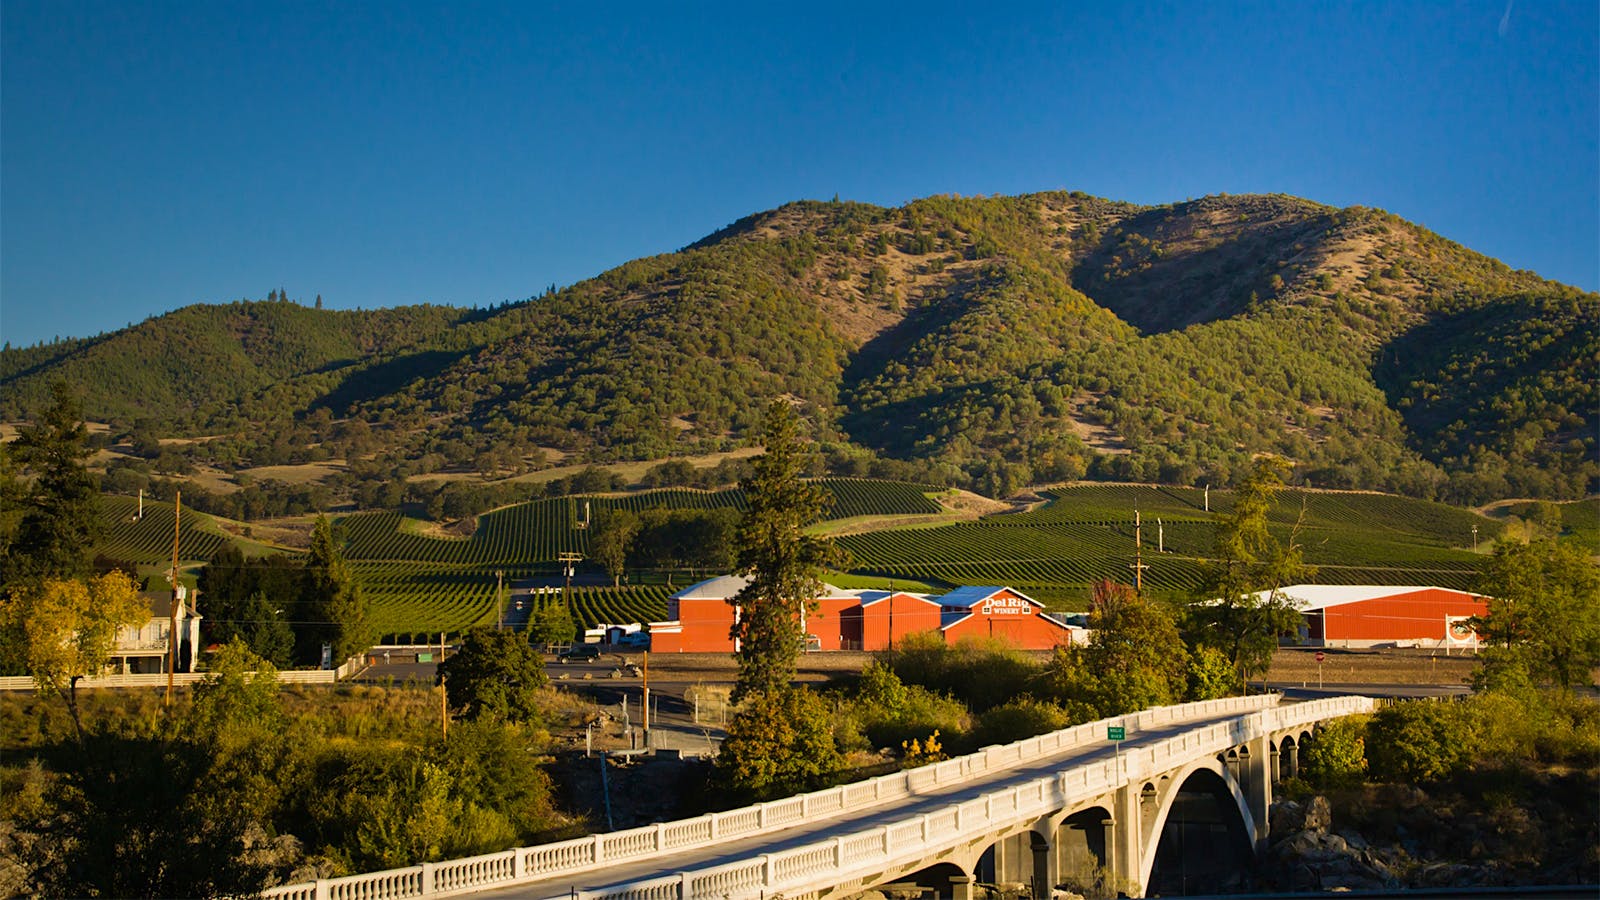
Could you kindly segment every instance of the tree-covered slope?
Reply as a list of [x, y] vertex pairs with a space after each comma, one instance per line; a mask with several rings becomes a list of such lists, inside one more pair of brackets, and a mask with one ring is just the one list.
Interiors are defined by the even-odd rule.
[[148, 418], [164, 420], [171, 431], [242, 424], [231, 413], [254, 396], [296, 379], [321, 373], [320, 385], [338, 386], [344, 369], [361, 366], [375, 357], [438, 340], [462, 317], [462, 311], [443, 307], [409, 307], [363, 312], [318, 310], [276, 298], [269, 301], [193, 305], [102, 337], [0, 352], [0, 418], [23, 418], [48, 399], [50, 383], [63, 378], [83, 392], [89, 416], [101, 420]]
[[[1160, 207], [1137, 207], [1071, 192], [1009, 197], [932, 197], [893, 210], [861, 204], [800, 202], [748, 217], [679, 252], [633, 261], [567, 289], [479, 313], [424, 307], [354, 313], [321, 312], [281, 302], [187, 308], [111, 335], [0, 353], [0, 415], [24, 417], [54, 377], [81, 384], [95, 418], [168, 417], [188, 433], [224, 433], [228, 460], [251, 460], [269, 423], [331, 415], [368, 421], [388, 460], [468, 460], [498, 446], [520, 454], [540, 445], [590, 460], [643, 459], [727, 449], [748, 438], [765, 402], [781, 395], [801, 404], [818, 437], [846, 448], [832, 457], [901, 460], [897, 474], [967, 484], [997, 495], [1028, 483], [1084, 477], [1225, 484], [1257, 453], [1286, 454], [1316, 486], [1378, 488], [1468, 502], [1517, 493], [1568, 498], [1596, 488], [1597, 297], [1507, 267], [1376, 209], [1328, 207], [1287, 196], [1219, 196]], [[319, 441], [317, 428], [300, 428], [294, 440]]]

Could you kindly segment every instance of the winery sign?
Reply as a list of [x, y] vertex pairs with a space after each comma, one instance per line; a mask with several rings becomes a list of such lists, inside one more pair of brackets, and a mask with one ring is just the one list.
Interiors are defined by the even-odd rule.
[[980, 609], [981, 614], [988, 615], [1030, 615], [1034, 606], [1028, 601], [1020, 598], [1012, 597], [997, 596], [984, 601]]

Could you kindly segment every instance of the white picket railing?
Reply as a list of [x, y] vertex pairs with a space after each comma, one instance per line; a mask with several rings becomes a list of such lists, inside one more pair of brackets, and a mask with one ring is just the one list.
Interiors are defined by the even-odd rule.
[[[1214, 700], [1153, 709], [1090, 723], [979, 751], [946, 761], [815, 792], [700, 817], [463, 859], [271, 888], [262, 897], [295, 900], [386, 900], [442, 896], [572, 874], [613, 864], [712, 846], [724, 841], [778, 830], [820, 816], [836, 816], [1023, 764], [1089, 742], [1104, 742], [1106, 726], [1121, 725], [1131, 735], [1185, 719], [1268, 710], [1279, 702], [1276, 694]], [[673, 876], [633, 887], [624, 895], [604, 895], [609, 900], [660, 900], [704, 894], [696, 885]], [[772, 885], [772, 873], [764, 869], [758, 883], [747, 870], [717, 877], [715, 883]], [[882, 836], [888, 847], [899, 845], [892, 830]], [[1124, 755], [1124, 765], [1137, 756], [1132, 751]], [[1289, 710], [1316, 705], [1302, 703]]]

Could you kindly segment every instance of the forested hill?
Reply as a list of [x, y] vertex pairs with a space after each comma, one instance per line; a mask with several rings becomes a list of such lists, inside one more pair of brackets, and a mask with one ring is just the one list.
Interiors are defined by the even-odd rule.
[[567, 289], [482, 312], [423, 306], [364, 312], [320, 311], [284, 301], [189, 307], [110, 335], [0, 353], [0, 418], [23, 419], [63, 376], [83, 389], [91, 416], [128, 429], [141, 417], [175, 433], [224, 435], [209, 443], [237, 465], [258, 460], [270, 442], [318, 443], [334, 418], [363, 419], [394, 459], [519, 454], [552, 447], [592, 460], [645, 459], [728, 448], [744, 439], [767, 399], [783, 395], [804, 404], [835, 469], [958, 482], [997, 496], [1025, 484], [1081, 477], [1224, 485], [1258, 452], [1286, 454], [1315, 486], [1372, 488], [1473, 503], [1501, 496], [1573, 497], [1596, 488], [1596, 409], [1600, 404], [1600, 297], [1509, 268], [1380, 210], [1329, 207], [1285, 196], [1223, 196], [1146, 208], [1072, 192], [1005, 198], [930, 197], [893, 210], [855, 203], [799, 202], [743, 219], [680, 252], [636, 260]]

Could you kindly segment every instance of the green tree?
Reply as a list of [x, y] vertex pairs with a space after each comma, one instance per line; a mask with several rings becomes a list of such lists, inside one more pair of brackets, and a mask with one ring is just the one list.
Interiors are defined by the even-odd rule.
[[97, 484], [84, 463], [90, 453], [80, 400], [63, 381], [53, 385], [53, 403], [42, 411], [32, 424], [24, 427], [9, 448], [10, 457], [33, 481], [20, 498], [22, 514], [4, 559], [4, 581], [7, 585], [34, 582], [47, 578], [74, 578], [88, 573], [92, 547], [99, 533]]
[[199, 586], [204, 602], [203, 629], [209, 642], [225, 645], [237, 638], [242, 639], [254, 653], [280, 667], [286, 667], [293, 662], [295, 634], [289, 619], [303, 585], [304, 571], [296, 568], [288, 556], [283, 554], [247, 559], [234, 543], [223, 546], [200, 571]]
[[1478, 741], [1471, 710], [1465, 705], [1434, 700], [1416, 700], [1387, 706], [1374, 715], [1367, 729], [1366, 752], [1369, 769], [1379, 778], [1405, 782], [1438, 780], [1465, 770], [1479, 750]]
[[549, 683], [542, 661], [521, 634], [478, 627], [469, 631], [457, 653], [439, 665], [439, 679], [444, 684], [449, 705], [455, 715], [468, 720], [482, 719], [515, 723], [535, 722], [540, 716], [539, 693]]
[[351, 576], [336, 542], [327, 517], [319, 514], [315, 522], [303, 576], [301, 599], [302, 617], [311, 623], [298, 634], [299, 659], [309, 662], [320, 661], [321, 643], [332, 644], [335, 663], [367, 650], [376, 636], [369, 619], [368, 604], [359, 584]]
[[99, 673], [106, 664], [120, 627], [142, 625], [151, 615], [129, 576], [116, 570], [88, 580], [47, 579], [35, 586], [15, 589], [0, 606], [0, 617], [5, 620], [8, 632], [22, 635], [21, 657], [27, 671], [33, 676], [40, 692], [57, 696], [67, 706], [80, 746], [85, 738], [75, 689], [82, 678]]
[[545, 600], [531, 613], [528, 625], [528, 638], [532, 643], [547, 645], [573, 641], [577, 635], [578, 627], [565, 603], [558, 600]]
[[1589, 684], [1593, 668], [1600, 663], [1600, 568], [1577, 547], [1545, 537], [1526, 544], [1501, 542], [1478, 583], [1478, 590], [1486, 595], [1487, 614], [1473, 622], [1478, 633], [1491, 647], [1484, 662], [1489, 670], [1515, 665], [1525, 667], [1529, 677], [1565, 688]]
[[1286, 545], [1278, 540], [1268, 527], [1273, 498], [1282, 486], [1288, 463], [1275, 457], [1261, 457], [1236, 492], [1233, 512], [1219, 520], [1214, 558], [1206, 564], [1198, 593], [1186, 612], [1195, 643], [1216, 647], [1226, 655], [1244, 679], [1267, 669], [1280, 634], [1293, 633], [1301, 621], [1298, 610], [1277, 590], [1310, 576], [1295, 538], [1299, 526]]
[[1139, 596], [1130, 586], [1103, 581], [1094, 586], [1088, 625], [1093, 636], [1087, 645], [1058, 648], [1046, 672], [1055, 692], [1062, 700], [1088, 703], [1103, 717], [1174, 703], [1183, 698], [1188, 688], [1188, 656], [1171, 616], [1160, 607]]
[[758, 695], [733, 718], [716, 760], [717, 779], [725, 788], [741, 796], [759, 799], [771, 799], [822, 786], [841, 765], [830, 723], [830, 713], [826, 703], [808, 688], [784, 686], [770, 693]]
[[801, 621], [814, 606], [822, 587], [820, 575], [825, 568], [843, 562], [843, 554], [831, 541], [804, 534], [802, 529], [822, 515], [830, 496], [817, 485], [802, 480], [811, 459], [800, 439], [797, 418], [789, 404], [779, 399], [768, 407], [763, 424], [764, 454], [754, 461], [752, 475], [741, 483], [749, 505], [738, 531], [738, 568], [750, 581], [731, 601], [741, 610], [730, 634], [740, 642], [736, 655], [741, 673], [733, 696], [737, 700], [753, 693], [775, 694], [791, 682], [804, 637]]
[[639, 518], [630, 511], [618, 509], [604, 509], [596, 516], [589, 535], [590, 556], [598, 562], [613, 579], [614, 586], [619, 585], [621, 577], [625, 574], [634, 540], [640, 530], [641, 524]]
[[1363, 717], [1346, 717], [1323, 723], [1301, 751], [1303, 777], [1320, 788], [1338, 787], [1359, 781], [1365, 773], [1367, 764], [1365, 758], [1367, 719]]

